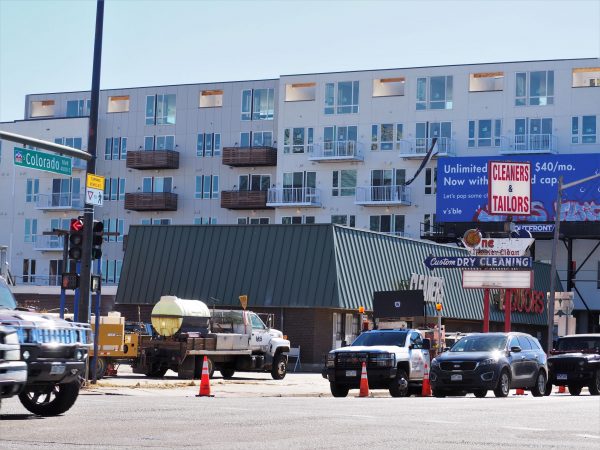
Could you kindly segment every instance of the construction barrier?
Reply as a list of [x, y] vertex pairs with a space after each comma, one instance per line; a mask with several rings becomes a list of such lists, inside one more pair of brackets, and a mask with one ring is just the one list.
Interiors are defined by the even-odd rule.
[[209, 376], [208, 361], [207, 356], [204, 356], [201, 378], [199, 393], [196, 397], [214, 397], [214, 395], [211, 395], [210, 386]]
[[421, 395], [424, 397], [428, 397], [432, 395], [431, 387], [429, 377], [429, 367], [427, 363], [425, 363], [424, 368], [424, 373], [423, 380], [422, 391]]
[[362, 364], [361, 378], [360, 383], [360, 388], [359, 397], [368, 397], [369, 395], [369, 388], [367, 375], [366, 364], [364, 361]]

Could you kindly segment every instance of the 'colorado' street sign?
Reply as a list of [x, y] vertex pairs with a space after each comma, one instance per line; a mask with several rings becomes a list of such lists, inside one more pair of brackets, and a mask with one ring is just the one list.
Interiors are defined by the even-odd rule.
[[14, 165], [39, 170], [46, 171], [68, 176], [72, 175], [72, 162], [71, 158], [37, 151], [15, 147], [14, 150]]

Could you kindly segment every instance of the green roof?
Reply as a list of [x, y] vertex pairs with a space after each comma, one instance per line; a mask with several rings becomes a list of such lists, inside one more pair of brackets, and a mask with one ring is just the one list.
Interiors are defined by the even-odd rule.
[[[221, 306], [239, 306], [238, 295], [248, 295], [250, 307], [276, 307], [354, 309], [363, 306], [368, 310], [372, 309], [373, 292], [406, 289], [412, 273], [444, 277], [444, 317], [471, 320], [482, 320], [483, 290], [462, 289], [461, 271], [457, 269], [427, 269], [423, 263], [427, 256], [463, 256], [468, 253], [461, 248], [329, 224], [304, 225], [135, 225], [130, 227], [122, 272], [116, 298], [117, 304], [155, 304], [162, 295], [175, 295], [181, 298], [202, 300], [211, 305], [216, 298]], [[535, 263], [535, 288], [547, 292], [549, 284], [549, 265]], [[512, 313], [512, 322], [546, 324], [545, 314]], [[503, 313], [491, 307], [491, 321], [503, 321]], [[429, 303], [427, 315], [434, 315], [434, 305]]]

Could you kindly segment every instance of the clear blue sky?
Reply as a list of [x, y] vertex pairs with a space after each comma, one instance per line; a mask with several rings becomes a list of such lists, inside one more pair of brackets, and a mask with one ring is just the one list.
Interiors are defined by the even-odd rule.
[[[600, 0], [574, 0], [370, 1], [294, 1], [106, 0], [101, 85], [105, 88], [269, 78], [285, 74], [521, 60], [600, 57]], [[24, 96], [29, 93], [90, 90], [96, 0], [0, 0], [0, 121], [23, 119]]]

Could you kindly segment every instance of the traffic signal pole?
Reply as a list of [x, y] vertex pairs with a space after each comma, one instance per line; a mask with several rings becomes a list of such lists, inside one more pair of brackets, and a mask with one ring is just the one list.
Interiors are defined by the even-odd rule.
[[[95, 174], [96, 159], [100, 80], [103, 25], [104, 7], [104, 0], [97, 0], [97, 4], [95, 34], [93, 64], [91, 100], [88, 141], [88, 151], [91, 157], [87, 164], [86, 184], [87, 182], [87, 174]], [[78, 312], [77, 321], [82, 322], [89, 323], [91, 314], [90, 288], [92, 267], [92, 261], [91, 257], [92, 251], [93, 225], [94, 211], [93, 205], [85, 204], [84, 215], [84, 238], [82, 250], [80, 287], [80, 298], [81, 306]]]

